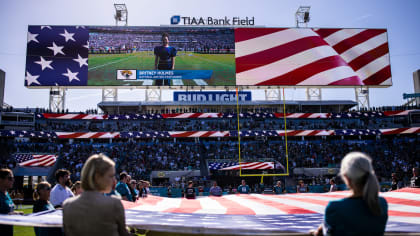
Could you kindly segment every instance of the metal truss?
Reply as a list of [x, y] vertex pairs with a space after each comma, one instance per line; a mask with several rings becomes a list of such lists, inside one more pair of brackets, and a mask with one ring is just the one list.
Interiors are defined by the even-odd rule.
[[322, 99], [322, 95], [321, 88], [306, 88], [306, 94], [307, 100], [312, 100], [321, 101]]
[[148, 101], [162, 101], [162, 90], [160, 89], [146, 89], [145, 92], [145, 100]]
[[66, 89], [64, 88], [50, 88], [49, 105], [49, 109], [54, 112], [61, 112], [65, 110], [65, 105]]
[[103, 90], [102, 88], [102, 101], [118, 101], [118, 90], [117, 88], [113, 88], [109, 89], [104, 88]]
[[369, 109], [370, 107], [369, 93], [369, 89], [367, 88], [355, 88], [355, 96], [357, 104], [357, 106], [359, 110], [363, 108], [365, 109]]

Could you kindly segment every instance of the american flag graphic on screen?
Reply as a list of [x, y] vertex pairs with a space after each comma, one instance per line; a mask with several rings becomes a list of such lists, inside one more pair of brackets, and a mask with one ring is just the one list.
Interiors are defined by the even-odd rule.
[[15, 159], [19, 166], [34, 167], [47, 167], [52, 166], [55, 164], [57, 157], [56, 155], [46, 155], [26, 154], [15, 154]]
[[25, 86], [86, 86], [88, 78], [88, 48], [89, 30], [82, 26], [29, 26], [27, 36], [27, 53], [25, 79]]
[[340, 86], [361, 85], [375, 85], [388, 86], [392, 85], [387, 34], [386, 29], [321, 29], [299, 28], [237, 28], [235, 32], [235, 47], [236, 73], [237, 85], [324, 85], [336, 85]]

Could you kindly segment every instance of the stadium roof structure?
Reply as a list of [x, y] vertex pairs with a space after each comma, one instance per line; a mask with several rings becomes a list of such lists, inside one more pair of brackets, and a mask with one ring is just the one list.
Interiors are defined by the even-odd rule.
[[[148, 110], [148, 108], [163, 109], [168, 108], [173, 109], [174, 107], [185, 108], [192, 108], [209, 109], [213, 108], [218, 109], [220, 113], [222, 109], [229, 109], [236, 110], [237, 105], [235, 101], [217, 102], [216, 101], [210, 102], [208, 101], [202, 102], [158, 101], [106, 101], [98, 103], [98, 107], [108, 114], [123, 113], [131, 113], [144, 112]], [[312, 101], [303, 101], [285, 100], [286, 109], [289, 108], [303, 112], [341, 112], [346, 111], [357, 105], [357, 102], [349, 100], [334, 100]], [[263, 100], [257, 101], [239, 101], [239, 106], [249, 108], [272, 108], [276, 107], [279, 108], [283, 106], [283, 100]]]

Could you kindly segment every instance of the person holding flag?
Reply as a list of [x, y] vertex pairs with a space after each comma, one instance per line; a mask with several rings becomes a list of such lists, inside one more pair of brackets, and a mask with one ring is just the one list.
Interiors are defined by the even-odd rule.
[[246, 184], [245, 180], [242, 180], [241, 185], [238, 186], [238, 193], [245, 194], [249, 194], [250, 192], [250, 187]]

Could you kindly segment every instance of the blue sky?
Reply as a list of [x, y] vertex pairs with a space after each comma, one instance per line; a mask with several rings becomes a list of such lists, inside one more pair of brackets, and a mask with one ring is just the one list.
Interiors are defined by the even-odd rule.
[[[311, 6], [311, 20], [308, 27], [367, 28], [387, 28], [388, 31], [393, 87], [370, 89], [370, 96], [371, 106], [394, 105], [399, 105], [403, 103], [402, 94], [414, 92], [412, 75], [414, 71], [420, 69], [420, 19], [419, 14], [420, 0], [354, 0], [350, 1], [336, 0], [315, 0], [311, 1], [285, 0], [239, 0], [228, 1], [218, 0], [205, 1], [179, 0], [175, 1], [163, 0], [144, 1], [136, 0], [125, 0], [129, 14], [129, 26], [167, 25], [171, 16], [175, 15], [188, 16], [235, 17], [254, 16], [256, 25], [271, 27], [295, 27], [294, 14], [299, 6]], [[12, 1], [0, 1], [0, 33], [0, 68], [6, 72], [5, 102], [16, 107], [48, 107], [48, 90], [42, 89], [28, 89], [24, 87], [27, 25], [114, 25], [114, 3], [123, 3], [106, 0], [75, 0], [69, 1], [47, 0], [29, 1], [16, 0]], [[101, 101], [101, 90], [68, 90], [66, 106], [70, 111], [78, 111], [96, 107], [97, 103]], [[343, 99], [355, 100], [353, 89], [322, 89], [323, 100]], [[119, 100], [144, 100], [144, 92], [136, 90], [119, 90]], [[305, 100], [305, 93], [303, 89], [286, 89], [286, 100]], [[253, 99], [264, 99], [263, 92], [256, 90], [253, 94]], [[164, 100], [172, 99], [171, 92], [164, 92]]]

